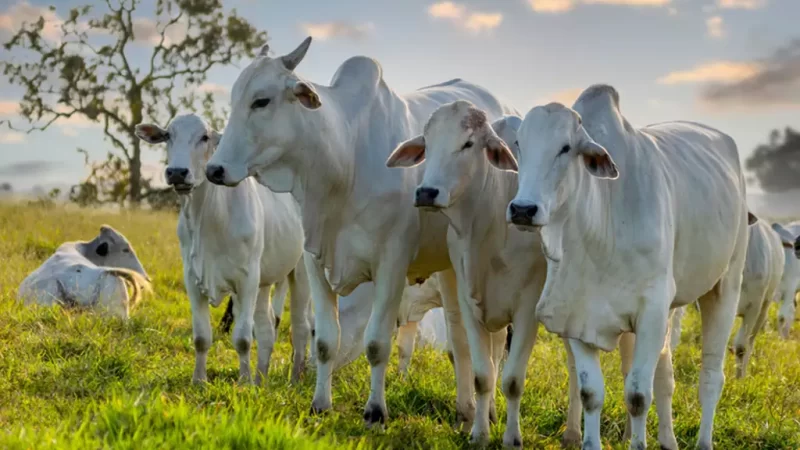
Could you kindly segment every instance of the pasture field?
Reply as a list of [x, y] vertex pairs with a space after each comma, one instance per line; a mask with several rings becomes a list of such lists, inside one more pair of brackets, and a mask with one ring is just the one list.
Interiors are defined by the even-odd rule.
[[[0, 449], [44, 448], [233, 448], [305, 449], [318, 448], [458, 448], [467, 446], [467, 435], [453, 430], [455, 387], [452, 369], [446, 355], [426, 348], [414, 353], [408, 380], [398, 376], [396, 353], [387, 376], [387, 401], [390, 417], [384, 431], [364, 429], [361, 416], [369, 390], [369, 368], [364, 356], [333, 375], [334, 411], [316, 417], [308, 414], [314, 386], [313, 367], [299, 385], [289, 385], [290, 350], [287, 318], [282, 321], [266, 389], [237, 385], [237, 358], [229, 337], [216, 334], [209, 355], [209, 384], [202, 386], [190, 385], [194, 361], [189, 304], [184, 291], [175, 215], [150, 212], [114, 212], [31, 206], [21, 203], [0, 203]], [[106, 222], [128, 236], [154, 283], [154, 289], [134, 311], [128, 323], [85, 312], [23, 307], [14, 297], [18, 284], [65, 240], [91, 239]], [[774, 331], [774, 305], [767, 331], [759, 336], [746, 380], [734, 379], [734, 358], [726, 358], [726, 383], [717, 414], [714, 438], [717, 449], [800, 449], [800, 331], [797, 323], [788, 342], [780, 341]], [[558, 448], [565, 422], [567, 402], [567, 373], [562, 342], [541, 328], [529, 365], [521, 412], [524, 443], [527, 448]], [[690, 307], [675, 360], [676, 391], [674, 401], [675, 431], [681, 448], [693, 448], [701, 416], [697, 388], [701, 357], [699, 315]], [[602, 428], [605, 448], [628, 448], [620, 441], [626, 420], [618, 353], [601, 356], [607, 385]], [[491, 448], [501, 448], [506, 406], [498, 388], [496, 395], [500, 424], [492, 427]], [[655, 408], [648, 415], [649, 444], [658, 449]], [[224, 311], [220, 308], [212, 312], [215, 326]]]

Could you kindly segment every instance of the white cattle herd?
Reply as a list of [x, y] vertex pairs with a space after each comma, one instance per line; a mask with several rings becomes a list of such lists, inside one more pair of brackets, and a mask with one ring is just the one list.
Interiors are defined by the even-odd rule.
[[[257, 342], [256, 384], [265, 381], [287, 290], [290, 294], [294, 382], [304, 373], [308, 340], [317, 375], [312, 412], [331, 409], [332, 372], [365, 352], [371, 368], [370, 393], [363, 412], [367, 428], [386, 422], [385, 380], [393, 330], [397, 330], [401, 373], [407, 372], [418, 327], [427, 311], [441, 307], [426, 333], [449, 351], [455, 372], [457, 425], [470, 426], [473, 443], [488, 444], [490, 421], [496, 420], [494, 393], [509, 330], [514, 326], [500, 383], [508, 408], [503, 444], [521, 448], [520, 406], [528, 363], [540, 324], [563, 339], [568, 356], [569, 408], [564, 444], [600, 449], [600, 427], [605, 388], [598, 353], [620, 347], [631, 449], [646, 448], [646, 414], [654, 400], [659, 419], [658, 440], [662, 449], [677, 449], [671, 406], [674, 387], [672, 359], [686, 305], [697, 304], [702, 320], [702, 366], [699, 376], [701, 414], [697, 447], [712, 449], [713, 420], [724, 382], [723, 364], [735, 316], [744, 318], [733, 344], [738, 376], [744, 377], [756, 334], [763, 328], [771, 301], [779, 301], [778, 330], [787, 339], [796, 311], [795, 295], [800, 284], [800, 223], [769, 225], [748, 211], [737, 146], [729, 136], [702, 124], [678, 121], [633, 128], [621, 111], [619, 93], [609, 85], [590, 85], [571, 107], [556, 103], [533, 107], [524, 117], [480, 86], [456, 78], [400, 96], [384, 82], [381, 66], [370, 57], [351, 57], [338, 68], [329, 87], [309, 82], [294, 72], [312, 43], [310, 38], [283, 57], [269, 58], [267, 45], [233, 84], [229, 119], [223, 134], [194, 114], [179, 115], [165, 127], [139, 123], [135, 135], [150, 144], [165, 143], [168, 157], [166, 180], [182, 198], [178, 229], [186, 291], [190, 300], [196, 361], [193, 381], [206, 381], [206, 360], [212, 333], [209, 310], [230, 294], [234, 346], [239, 355], [241, 382], [251, 380], [250, 350], [253, 339]], [[104, 308], [124, 318], [150, 280], [125, 237], [105, 225], [94, 241], [65, 243], [20, 285], [19, 297], [32, 303]]]

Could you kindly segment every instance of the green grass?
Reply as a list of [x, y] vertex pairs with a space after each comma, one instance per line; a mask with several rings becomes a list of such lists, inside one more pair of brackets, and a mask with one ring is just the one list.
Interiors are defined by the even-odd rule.
[[[445, 354], [422, 348], [415, 353], [408, 381], [399, 378], [394, 354], [387, 379], [387, 400], [390, 418], [384, 431], [363, 429], [361, 413], [369, 392], [369, 367], [363, 356], [334, 375], [334, 411], [320, 416], [308, 416], [314, 383], [313, 368], [298, 386], [289, 385], [290, 355], [287, 320], [283, 320], [266, 389], [237, 385], [237, 358], [228, 336], [215, 336], [209, 356], [209, 384], [195, 387], [190, 382], [194, 362], [189, 304], [183, 288], [175, 216], [150, 212], [122, 213], [57, 208], [53, 209], [0, 203], [0, 442], [0, 448], [267, 448], [274, 449], [339, 448], [457, 448], [467, 446], [467, 436], [453, 430], [455, 389], [453, 373]], [[134, 312], [128, 323], [89, 313], [23, 306], [15, 300], [16, 288], [62, 241], [93, 238], [102, 223], [109, 223], [129, 237], [154, 282], [154, 290]], [[747, 379], [735, 380], [733, 358], [726, 359], [727, 380], [717, 414], [714, 440], [718, 449], [800, 449], [800, 349], [797, 326], [790, 341], [780, 341], [773, 329], [774, 311], [767, 332], [759, 336]], [[522, 433], [527, 448], [557, 448], [564, 428], [567, 400], [567, 377], [562, 341], [540, 329], [538, 342], [531, 357], [522, 407]], [[700, 361], [698, 316], [691, 308], [684, 322], [683, 342], [675, 356], [676, 391], [674, 401], [675, 432], [682, 449], [694, 446], [700, 418], [697, 384]], [[628, 448], [620, 443], [625, 417], [618, 353], [602, 355], [607, 392], [603, 413], [602, 435], [607, 448]], [[652, 407], [648, 420], [649, 444], [656, 446], [657, 421]], [[503, 424], [493, 426], [491, 448], [501, 448]], [[505, 421], [505, 403], [498, 389], [498, 414]], [[212, 311], [215, 324], [223, 313], [221, 309]]]

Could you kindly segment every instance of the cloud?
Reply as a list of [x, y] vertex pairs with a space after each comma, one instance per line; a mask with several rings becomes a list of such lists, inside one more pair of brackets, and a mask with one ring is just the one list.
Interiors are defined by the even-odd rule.
[[696, 66], [692, 69], [672, 72], [660, 78], [656, 81], [660, 84], [671, 85], [685, 83], [720, 82], [725, 83], [741, 81], [753, 76], [761, 70], [759, 64], [748, 62], [718, 61], [713, 61]]
[[584, 88], [571, 88], [555, 92], [545, 97], [541, 103], [557, 102], [570, 107], [574, 104], [577, 99], [584, 90]]
[[[150, 18], [142, 17], [137, 17], [133, 19], [133, 27], [134, 41], [141, 43], [148, 43], [154, 45], [158, 45], [161, 38], [161, 34], [164, 24], [160, 24], [156, 21]], [[187, 24], [183, 21], [178, 21], [177, 23], [170, 26], [165, 33], [164, 45], [170, 45], [183, 40], [186, 36], [188, 32]], [[163, 20], [167, 21], [170, 19], [166, 18]]]
[[731, 9], [758, 9], [763, 7], [767, 4], [767, 0], [717, 0], [717, 4], [720, 8]]
[[499, 26], [504, 18], [501, 13], [471, 13], [468, 18], [465, 25], [466, 28], [474, 32], [489, 31]]
[[[627, 6], [636, 7], [663, 7], [671, 4], [671, 0], [528, 0], [529, 5], [536, 13], [549, 13], [554, 14], [563, 13], [572, 10], [580, 4], [597, 5]], [[669, 14], [673, 14], [671, 10]]]
[[229, 93], [230, 89], [226, 86], [220, 84], [209, 82], [205, 82], [198, 87], [198, 91], [205, 93], [211, 93], [215, 95], [224, 95]]
[[354, 40], [361, 40], [368, 36], [374, 29], [374, 25], [371, 23], [356, 24], [343, 21], [333, 21], [335, 22], [315, 23], [305, 23], [301, 24], [301, 28], [309, 35], [320, 40], [326, 40], [334, 38], [348, 38]]
[[4, 13], [0, 14], [0, 31], [4, 35], [10, 35], [16, 33], [22, 25], [23, 22], [30, 24], [38, 21], [40, 17], [44, 18], [45, 24], [41, 34], [44, 39], [53, 42], [59, 42], [61, 35], [61, 27], [63, 20], [53, 11], [48, 8], [34, 6], [25, 1], [11, 5]]
[[17, 114], [19, 110], [19, 103], [15, 101], [0, 100], [0, 116], [4, 116], [13, 115]]
[[454, 24], [476, 34], [485, 31], [490, 31], [497, 27], [502, 23], [503, 15], [497, 12], [483, 12], [477, 11], [471, 12], [464, 6], [448, 1], [432, 4], [428, 9], [428, 14], [432, 17], [438, 19], [448, 20]]
[[713, 82], [704, 87], [700, 97], [702, 102], [708, 106], [786, 107], [800, 107], [800, 39], [794, 39], [784, 46], [774, 51], [772, 55], [759, 61], [748, 63], [755, 69], [735, 79], [709, 80]]
[[[25, 134], [17, 132], [9, 131], [0, 131], [0, 143], [9, 144], [25, 142]], [[1, 173], [2, 169], [0, 169], [0, 175]]]
[[467, 9], [463, 5], [459, 5], [449, 1], [445, 1], [431, 5], [428, 9], [428, 14], [434, 18], [453, 19], [458, 19], [463, 17]]
[[720, 39], [724, 38], [726, 34], [722, 17], [718, 16], [714, 16], [707, 19], [706, 22], [707, 33], [709, 37], [716, 39]]
[[60, 164], [52, 161], [34, 160], [30, 160], [28, 161], [22, 161], [0, 166], [0, 176], [29, 176], [40, 175], [51, 171], [57, 168]]

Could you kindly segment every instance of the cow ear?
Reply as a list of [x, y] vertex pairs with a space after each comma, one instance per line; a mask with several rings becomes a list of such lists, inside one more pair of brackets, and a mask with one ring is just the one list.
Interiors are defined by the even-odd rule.
[[169, 137], [168, 132], [157, 125], [141, 123], [136, 125], [135, 130], [135, 135], [140, 139], [151, 144], [156, 144], [165, 142]]
[[580, 130], [582, 135], [579, 141], [578, 152], [582, 157], [585, 166], [588, 172], [593, 176], [603, 179], [617, 179], [619, 176], [618, 168], [608, 152], [604, 147], [597, 143], [587, 134], [585, 130], [581, 125]]
[[210, 142], [213, 147], [217, 147], [222, 138], [222, 134], [215, 130], [211, 130], [210, 136]]
[[104, 257], [108, 255], [109, 247], [108, 243], [106, 242], [102, 242], [96, 247], [95, 251], [98, 256]]
[[489, 136], [484, 150], [487, 158], [491, 165], [501, 170], [510, 171], [518, 171], [518, 165], [516, 160], [512, 153], [506, 144], [502, 139], [495, 135], [496, 136]]
[[299, 80], [291, 82], [291, 89], [294, 96], [305, 108], [313, 110], [320, 108], [322, 105], [319, 96], [313, 87], [307, 83]]
[[392, 153], [386, 161], [386, 166], [391, 168], [398, 167], [408, 168], [413, 167], [421, 163], [425, 160], [425, 142], [424, 135], [420, 135], [416, 137], [401, 143]]

